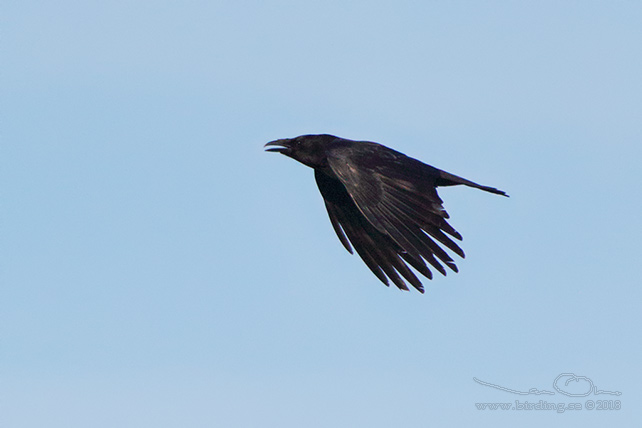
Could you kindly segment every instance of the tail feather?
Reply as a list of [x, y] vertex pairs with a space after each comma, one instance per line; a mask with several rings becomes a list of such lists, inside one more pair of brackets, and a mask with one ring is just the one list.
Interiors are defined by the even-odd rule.
[[471, 187], [486, 191], [491, 193], [509, 197], [509, 195], [505, 192], [494, 187], [484, 186], [463, 178], [449, 173], [444, 171], [440, 171], [440, 177], [436, 180], [436, 185], [439, 186], [465, 185]]

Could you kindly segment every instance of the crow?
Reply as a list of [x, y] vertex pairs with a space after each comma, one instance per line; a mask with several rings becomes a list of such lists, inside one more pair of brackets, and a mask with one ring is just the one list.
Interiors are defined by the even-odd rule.
[[351, 244], [371, 271], [388, 287], [390, 279], [400, 290], [408, 290], [405, 280], [423, 294], [424, 286], [409, 266], [431, 280], [433, 275], [426, 262], [445, 277], [446, 271], [443, 265], [458, 273], [457, 265], [442, 246], [463, 258], [464, 252], [453, 239], [462, 241], [462, 236], [446, 221], [449, 217], [435, 188], [442, 186], [464, 185], [507, 197], [505, 192], [492, 187], [484, 186], [441, 170], [380, 144], [367, 141], [354, 141], [326, 134], [316, 135], [304, 135], [289, 139], [279, 139], [266, 144], [266, 151], [280, 153], [313, 168], [317, 185], [323, 198], [333, 229], [346, 250], [353, 254]]

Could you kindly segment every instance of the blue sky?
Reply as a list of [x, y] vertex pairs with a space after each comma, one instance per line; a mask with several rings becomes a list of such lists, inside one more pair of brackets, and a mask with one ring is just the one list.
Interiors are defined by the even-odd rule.
[[[254, 2], [66, 2], [3, 2], [2, 11], [2, 211], [0, 423], [14, 427], [130, 427], [521, 426], [631, 426], [641, 419], [640, 264], [642, 156], [642, 6], [634, 2], [300, 2], [278, 1]], [[440, 190], [455, 228], [463, 234], [467, 258], [458, 262], [460, 273], [426, 282], [426, 295], [383, 287], [356, 256], [349, 256], [334, 235], [310, 170], [284, 157], [262, 152], [263, 143], [274, 139], [319, 132], [381, 142], [442, 169], [509, 192], [510, 200], [463, 187]], [[563, 372], [589, 377], [598, 389], [622, 392], [621, 396], [518, 395], [474, 383], [473, 378], [516, 390], [553, 390], [554, 379]], [[621, 410], [541, 411], [480, 411], [475, 403], [539, 401], [560, 403], [620, 399]]]

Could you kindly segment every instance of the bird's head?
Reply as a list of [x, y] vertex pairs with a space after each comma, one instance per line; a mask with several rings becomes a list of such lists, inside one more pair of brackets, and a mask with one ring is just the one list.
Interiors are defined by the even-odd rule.
[[312, 168], [323, 168], [327, 166], [327, 159], [325, 150], [328, 144], [339, 137], [325, 134], [319, 135], [304, 135], [289, 139], [281, 139], [269, 142], [265, 146], [267, 151], [280, 153], [296, 160]]

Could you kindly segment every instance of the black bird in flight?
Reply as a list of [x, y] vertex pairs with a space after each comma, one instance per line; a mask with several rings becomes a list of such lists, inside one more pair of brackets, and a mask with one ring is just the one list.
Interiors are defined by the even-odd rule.
[[465, 257], [464, 252], [452, 239], [462, 240], [462, 236], [445, 220], [449, 218], [435, 189], [440, 186], [464, 185], [508, 197], [505, 192], [495, 188], [481, 185], [433, 167], [375, 142], [353, 141], [326, 134], [318, 135], [305, 135], [290, 139], [281, 139], [267, 143], [267, 151], [281, 153], [314, 169], [315, 177], [333, 227], [343, 246], [352, 254], [351, 244], [368, 267], [384, 284], [389, 285], [388, 277], [399, 289], [409, 290], [403, 278], [420, 292], [425, 292], [422, 283], [410, 269], [408, 264], [430, 280], [433, 274], [425, 262], [445, 276], [446, 272], [444, 265], [456, 273], [458, 269], [452, 258], [437, 242], [461, 257]]

